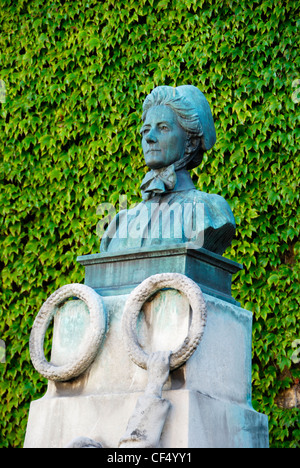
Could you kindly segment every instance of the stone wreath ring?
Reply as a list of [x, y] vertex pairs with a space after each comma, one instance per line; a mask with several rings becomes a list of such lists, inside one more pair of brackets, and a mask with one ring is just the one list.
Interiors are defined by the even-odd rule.
[[[190, 304], [192, 311], [192, 318], [188, 333], [183, 343], [177, 349], [173, 350], [170, 359], [170, 369], [173, 370], [185, 363], [194, 352], [198, 345], [202, 337], [206, 321], [206, 306], [201, 289], [194, 281], [184, 275], [177, 273], [163, 273], [151, 276], [145, 280], [130, 293], [125, 305], [122, 322], [123, 336], [127, 350], [132, 361], [141, 368], [147, 369], [147, 361], [148, 355], [141, 347], [138, 341], [136, 329], [137, 319], [144, 303], [153, 295], [160, 290], [167, 288], [178, 290], [186, 296]], [[166, 309], [165, 313], [168, 313]]]
[[[107, 326], [106, 321], [106, 316], [101, 296], [95, 292], [92, 288], [82, 284], [73, 283], [63, 286], [56, 291], [44, 302], [34, 322], [30, 337], [30, 341], [29, 345], [31, 358], [33, 365], [38, 372], [46, 378], [53, 381], [67, 381], [79, 376], [89, 367], [95, 358], [105, 335]], [[59, 305], [69, 298], [74, 296], [86, 303], [89, 310], [89, 325], [84, 345], [81, 349], [80, 354], [70, 362], [64, 365], [57, 366], [52, 363], [47, 361], [44, 354], [44, 340], [47, 329]]]

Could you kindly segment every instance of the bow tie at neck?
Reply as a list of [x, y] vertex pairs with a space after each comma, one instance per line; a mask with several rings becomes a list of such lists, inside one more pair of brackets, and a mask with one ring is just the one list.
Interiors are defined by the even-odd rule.
[[146, 201], [154, 197], [155, 195], [160, 194], [173, 190], [177, 182], [177, 178], [176, 171], [181, 171], [179, 170], [184, 169], [193, 157], [193, 153], [189, 154], [186, 154], [183, 158], [168, 166], [158, 169], [154, 169], [148, 172], [145, 176], [140, 187], [143, 201]]
[[175, 186], [177, 179], [175, 168], [174, 164], [160, 169], [155, 169], [148, 172], [144, 178], [140, 187], [141, 188], [142, 196], [143, 201], [147, 201], [156, 195], [172, 190]]

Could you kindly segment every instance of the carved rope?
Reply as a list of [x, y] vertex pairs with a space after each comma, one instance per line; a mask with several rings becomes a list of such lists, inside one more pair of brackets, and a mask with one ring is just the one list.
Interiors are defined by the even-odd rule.
[[[106, 316], [101, 297], [91, 288], [85, 285], [75, 283], [63, 286], [51, 295], [42, 306], [34, 322], [31, 333], [29, 346], [31, 359], [34, 367], [38, 372], [49, 380], [58, 381], [67, 381], [80, 375], [89, 367], [95, 358], [106, 331]], [[72, 296], [74, 296], [84, 301], [89, 310], [89, 327], [87, 331], [87, 336], [85, 340], [85, 344], [81, 354], [65, 365], [57, 366], [46, 360], [44, 353], [44, 340], [47, 329], [57, 309], [57, 306]]]
[[[177, 273], [161, 273], [150, 277], [145, 280], [131, 292], [125, 305], [122, 324], [124, 341], [129, 355], [133, 362], [144, 369], [147, 369], [147, 354], [140, 346], [137, 336], [136, 329], [136, 324], [138, 316], [144, 303], [156, 292], [165, 288], [170, 288], [178, 290], [188, 298], [192, 311], [192, 318], [188, 333], [183, 343], [172, 352], [170, 359], [170, 369], [172, 370], [180, 366], [187, 361], [194, 352], [198, 345], [202, 337], [206, 321], [206, 306], [201, 289], [194, 281], [184, 275]], [[166, 309], [165, 314], [169, 313]]]

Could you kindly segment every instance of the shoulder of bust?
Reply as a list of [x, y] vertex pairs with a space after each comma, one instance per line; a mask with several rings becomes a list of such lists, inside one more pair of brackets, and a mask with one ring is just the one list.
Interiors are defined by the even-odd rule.
[[196, 190], [191, 190], [189, 195], [191, 202], [194, 198], [198, 202], [204, 203], [209, 209], [216, 213], [217, 212], [221, 213], [226, 216], [229, 222], [235, 225], [235, 219], [229, 204], [224, 197], [220, 195], [212, 193], [203, 192]]

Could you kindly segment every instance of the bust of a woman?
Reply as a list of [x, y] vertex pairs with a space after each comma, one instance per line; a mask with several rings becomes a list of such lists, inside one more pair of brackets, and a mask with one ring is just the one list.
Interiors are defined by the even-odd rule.
[[155, 88], [145, 100], [143, 105], [142, 126], [141, 130], [143, 151], [146, 164], [150, 170], [141, 183], [142, 201], [133, 209], [120, 211], [108, 227], [101, 241], [101, 252], [113, 252], [121, 250], [146, 248], [156, 245], [163, 246], [186, 243], [195, 248], [203, 247], [221, 255], [230, 244], [235, 233], [235, 223], [233, 214], [227, 202], [221, 196], [197, 191], [187, 170], [199, 165], [202, 160], [204, 152], [212, 148], [216, 140], [215, 128], [209, 105], [202, 92], [194, 86], [187, 85], [176, 87], [162, 86]]

